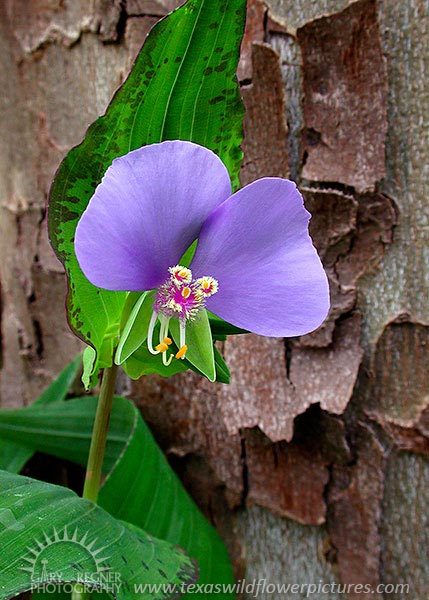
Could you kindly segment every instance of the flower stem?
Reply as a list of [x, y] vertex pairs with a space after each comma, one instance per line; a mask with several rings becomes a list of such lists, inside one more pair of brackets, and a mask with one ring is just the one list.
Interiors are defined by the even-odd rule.
[[90, 448], [85, 479], [84, 488], [82, 498], [97, 502], [101, 479], [102, 469], [108, 429], [115, 388], [118, 367], [114, 363], [111, 367], [104, 370], [95, 418]]
[[[97, 503], [101, 479], [103, 462], [110, 418], [115, 388], [118, 366], [113, 363], [111, 367], [104, 370], [94, 423], [89, 453], [83, 492], [82, 497]], [[81, 584], [76, 584], [73, 588], [71, 596], [71, 600], [88, 600], [90, 594], [86, 592]]]

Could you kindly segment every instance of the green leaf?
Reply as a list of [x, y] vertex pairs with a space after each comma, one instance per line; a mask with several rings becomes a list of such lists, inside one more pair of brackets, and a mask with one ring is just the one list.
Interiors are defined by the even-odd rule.
[[115, 357], [115, 363], [119, 365], [123, 363], [135, 350], [139, 348], [146, 339], [149, 325], [153, 311], [155, 292], [144, 292], [137, 300], [134, 305], [123, 329], [119, 342]]
[[248, 331], [237, 327], [223, 320], [219, 317], [209, 311], [207, 311], [210, 324], [212, 331], [213, 337], [221, 338], [221, 336], [233, 335], [240, 334], [249, 333]]
[[[32, 405], [35, 406], [47, 405], [64, 400], [81, 367], [81, 357], [79, 354], [76, 359], [66, 366], [56, 379], [50, 385]], [[19, 472], [32, 456], [34, 452], [31, 448], [27, 448], [21, 444], [0, 440], [0, 469], [15, 473]]]
[[[133, 585], [174, 583], [178, 589], [196, 579], [196, 570], [190, 558], [179, 549], [163, 541], [157, 540], [142, 531], [118, 521], [94, 503], [79, 498], [70, 490], [17, 475], [0, 470], [0, 548], [0, 590], [2, 598], [8, 598], [48, 582], [80, 582], [109, 591], [117, 600], [154, 599], [154, 594], [149, 592], [137, 593]], [[177, 592], [160, 594], [159, 598], [177, 598]]]
[[[12, 410], [0, 410], [0, 438], [18, 443], [23, 443], [35, 450], [70, 460], [86, 467], [86, 459], [88, 454], [97, 399], [93, 397], [84, 397], [41, 407], [34, 404], [22, 409]], [[112, 468], [127, 442], [129, 435], [130, 422], [135, 418], [129, 402], [116, 401], [113, 406], [109, 430], [109, 437], [104, 460], [103, 472], [107, 472]]]
[[[214, 382], [216, 378], [213, 344], [210, 326], [206, 311], [202, 310], [194, 321], [191, 321], [186, 324], [186, 343], [188, 347], [186, 354], [186, 359], [211, 381]], [[172, 337], [177, 347], [180, 347], [180, 322], [176, 319], [171, 319], [169, 327]]]
[[[108, 354], [113, 345], [112, 338], [119, 336], [122, 310], [126, 299], [126, 293], [102, 290], [91, 285], [80, 270], [74, 251], [74, 234], [78, 222], [102, 176], [114, 158], [144, 145], [170, 139], [190, 140], [212, 149], [227, 166], [235, 189], [240, 185], [238, 178], [241, 160], [242, 122], [244, 111], [235, 74], [245, 19], [246, 0], [190, 0], [155, 26], [146, 41], [128, 78], [113, 98], [105, 114], [91, 125], [82, 144], [70, 151], [60, 166], [50, 192], [48, 220], [52, 246], [65, 267], [69, 282], [67, 304], [70, 324], [75, 333], [94, 348], [107, 366], [112, 362]], [[93, 379], [101, 365], [98, 359], [92, 372]]]
[[[149, 432], [142, 419], [139, 417], [134, 435], [130, 440], [120, 463], [108, 476], [100, 493], [100, 502], [103, 507], [116, 517], [136, 524], [156, 536], [178, 544], [187, 550], [190, 555], [196, 559], [200, 570], [199, 584], [226, 584], [234, 582], [234, 578], [229, 557], [223, 542], [214, 528], [207, 522], [185, 490], [163, 455], [152, 441]], [[206, 600], [211, 597], [219, 599], [219, 594], [196, 593], [189, 596], [189, 600]], [[221, 596], [223, 600], [234, 600], [234, 594], [225, 592]]]
[[[200, 583], [233, 583], [232, 569], [225, 546], [214, 528], [207, 522], [185, 490], [157, 445], [135, 406], [124, 398], [116, 397], [113, 406], [103, 470], [107, 477], [100, 492], [99, 503], [112, 515], [142, 528], [151, 534], [183, 547], [197, 560], [200, 570]], [[30, 407], [22, 410], [0, 411], [0, 436], [16, 441], [20, 440], [38, 450], [85, 465], [89, 446], [96, 403], [94, 398], [87, 397], [47, 407], [43, 409]], [[191, 598], [200, 599], [210, 597], [210, 594], [193, 594]], [[233, 593], [224, 593], [221, 599], [230, 600], [234, 598]]]

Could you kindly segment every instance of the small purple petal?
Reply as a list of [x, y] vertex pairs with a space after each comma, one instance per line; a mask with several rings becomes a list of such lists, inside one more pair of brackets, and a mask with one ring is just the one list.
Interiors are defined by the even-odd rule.
[[286, 337], [302, 335], [316, 329], [326, 317], [329, 307], [329, 294], [327, 278], [308, 232], [309, 214], [304, 207], [302, 197], [293, 182], [277, 178], [265, 178], [256, 181], [239, 191], [214, 210], [204, 225], [191, 267], [194, 277], [206, 275], [215, 277], [219, 283], [219, 291], [207, 300], [207, 308], [220, 317], [237, 326], [265, 336]]
[[225, 200], [231, 193], [230, 179], [226, 168], [218, 157], [208, 149], [190, 142], [176, 141], [168, 141], [146, 146], [114, 160], [108, 169], [77, 226], [75, 240], [75, 249], [78, 261], [85, 275], [95, 285], [109, 290], [138, 291], [156, 288], [168, 278], [168, 268], [177, 264], [185, 251], [198, 236], [203, 223], [212, 210]]

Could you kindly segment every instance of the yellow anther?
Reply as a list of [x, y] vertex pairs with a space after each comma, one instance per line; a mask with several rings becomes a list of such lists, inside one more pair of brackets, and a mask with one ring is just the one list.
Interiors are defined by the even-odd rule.
[[167, 337], [165, 337], [163, 341], [163, 343], [167, 345], [168, 346], [172, 344], [172, 342], [171, 338]]
[[189, 283], [192, 281], [192, 274], [191, 270], [187, 268], [180, 265], [176, 265], [175, 267], [169, 267], [169, 271], [171, 275], [171, 278], [176, 284]]
[[188, 347], [185, 343], [185, 345], [183, 345], [175, 355], [176, 359], [183, 359], [188, 349]]
[[206, 298], [214, 294], [218, 291], [218, 281], [212, 277], [206, 276], [200, 278], [196, 280], [196, 284], [199, 286], [202, 293]]
[[189, 298], [190, 295], [192, 290], [191, 289], [190, 287], [186, 286], [185, 286], [182, 291], [182, 295], [185, 299]]
[[161, 353], [166, 351], [168, 350], [168, 346], [167, 343], [163, 342], [164, 343], [161, 343], [156, 346], [155, 345], [155, 350]]

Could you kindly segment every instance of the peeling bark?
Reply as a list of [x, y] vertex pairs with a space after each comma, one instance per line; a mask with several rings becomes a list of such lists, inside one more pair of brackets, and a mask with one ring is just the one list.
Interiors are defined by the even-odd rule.
[[[253, 44], [252, 51], [253, 70], [255, 79], [253, 84], [242, 87], [243, 99], [246, 107], [245, 138], [243, 145], [244, 157], [242, 169], [241, 183], [245, 185], [258, 178], [258, 173], [263, 170], [266, 176], [286, 177], [288, 169], [288, 157], [285, 151], [285, 142], [287, 131], [287, 127], [285, 119], [285, 102], [281, 72], [277, 54], [269, 45]], [[265, 124], [264, 129], [258, 126], [262, 120]]]
[[[360, 395], [363, 401], [363, 408], [367, 416], [381, 426], [401, 449], [424, 451], [427, 441], [423, 442], [428, 433], [429, 393], [428, 371], [429, 367], [429, 354], [427, 350], [429, 343], [429, 327], [408, 322], [403, 319], [387, 325], [377, 344], [369, 373], [361, 378]], [[413, 438], [417, 444], [415, 449], [412, 444]]]
[[382, 179], [385, 173], [385, 158], [384, 145], [387, 127], [386, 108], [387, 78], [385, 64], [382, 53], [375, 0], [363, 0], [353, 4], [342, 12], [315, 20], [299, 29], [297, 34], [303, 57], [304, 89], [304, 116], [306, 127], [304, 133], [304, 154], [303, 177], [310, 180], [322, 182], [337, 182], [354, 187], [359, 192], [374, 191], [376, 182]]
[[[246, 24], [243, 38], [241, 46], [241, 52], [237, 75], [239, 81], [249, 83], [252, 79], [252, 73], [254, 68], [259, 68], [259, 72], [262, 76], [262, 82], [264, 79], [264, 75], [271, 77], [276, 75], [277, 65], [271, 61], [270, 67], [262, 74], [264, 54], [255, 57], [253, 54], [253, 44], [261, 45], [264, 41], [265, 36], [264, 25], [264, 21], [266, 13], [266, 8], [262, 0], [249, 0], [247, 10]], [[279, 97], [279, 93], [271, 93], [268, 91], [267, 96], [273, 98]], [[281, 116], [283, 111], [276, 110], [273, 116]], [[259, 76], [255, 76], [256, 85], [260, 85]], [[263, 93], [260, 97], [262, 101], [266, 100]], [[270, 55], [266, 53], [268, 61]], [[275, 73], [270, 73], [272, 68]]]

